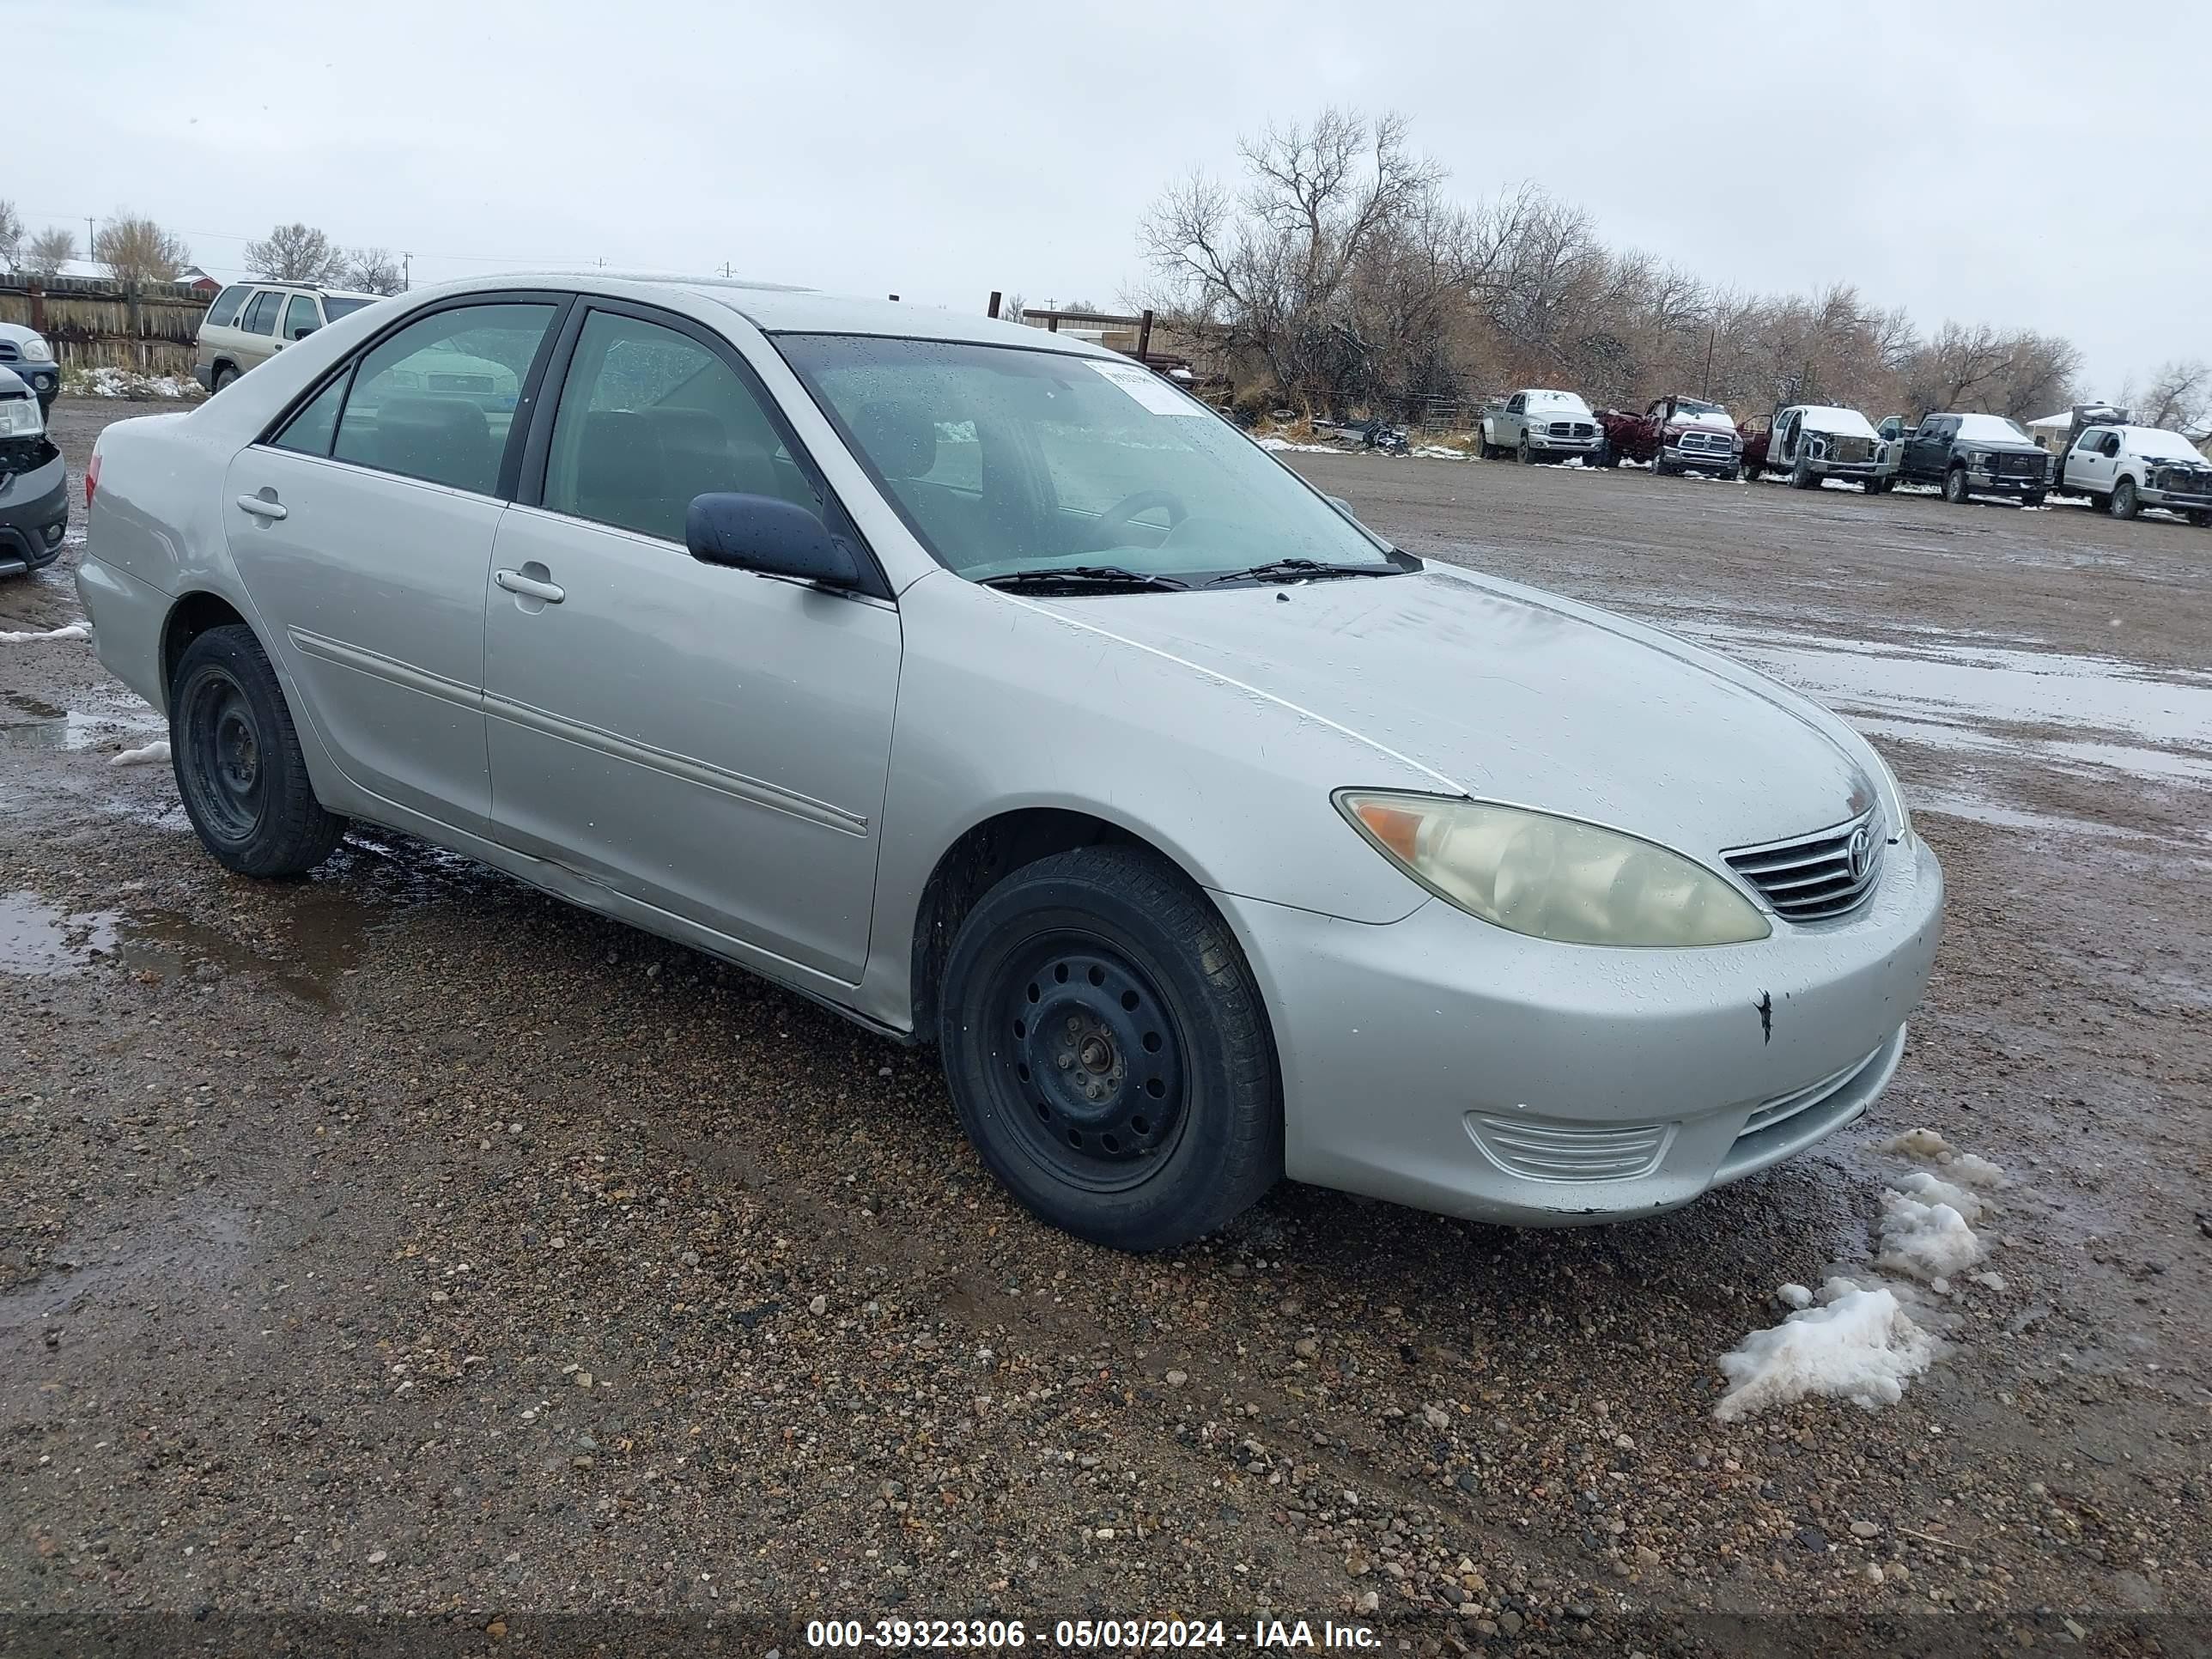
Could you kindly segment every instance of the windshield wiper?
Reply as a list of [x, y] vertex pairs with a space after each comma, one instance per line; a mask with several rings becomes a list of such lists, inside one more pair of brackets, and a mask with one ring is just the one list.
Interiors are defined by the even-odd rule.
[[1169, 591], [1186, 588], [1189, 584], [1177, 578], [1139, 573], [1115, 565], [1078, 565], [1024, 569], [981, 579], [980, 585], [998, 588], [1019, 588], [1036, 586], [1108, 586], [1146, 591]]
[[1290, 581], [1339, 578], [1386, 576], [1402, 574], [1396, 564], [1370, 566], [1331, 563], [1303, 557], [1285, 557], [1261, 563], [1210, 579], [1209, 585], [1246, 580], [1260, 581]]

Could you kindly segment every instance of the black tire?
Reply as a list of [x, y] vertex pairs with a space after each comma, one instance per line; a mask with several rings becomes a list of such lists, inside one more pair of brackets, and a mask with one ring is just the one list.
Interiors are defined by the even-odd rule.
[[1516, 448], [1516, 459], [1520, 465], [1528, 465], [1534, 464], [1534, 452], [1531, 449], [1525, 430], [1518, 439]]
[[321, 863], [338, 844], [346, 822], [325, 810], [314, 794], [290, 712], [266, 654], [249, 628], [232, 625], [211, 629], [196, 637], [184, 652], [170, 685], [169, 719], [173, 766], [185, 808], [204, 847], [221, 864], [238, 873], [264, 878], [301, 875]]
[[2045, 503], [2046, 495], [2041, 490], [2032, 490], [2024, 493], [2022, 498], [2023, 507], [2031, 508], [2042, 507]]
[[1619, 464], [1619, 456], [1609, 445], [1596, 453], [1594, 462], [1596, 467], [1605, 470], [1616, 470]]
[[1759, 464], [1753, 462], [1743, 462], [1739, 468], [1739, 476], [1745, 483], [1755, 483], [1759, 480], [1762, 473], [1762, 468]]
[[987, 893], [962, 923], [944, 971], [938, 1036], [945, 1073], [962, 1125], [987, 1164], [1023, 1205], [1045, 1221], [1095, 1243], [1136, 1252], [1173, 1248], [1218, 1229], [1258, 1200], [1283, 1174], [1283, 1116], [1275, 1048], [1260, 994], [1236, 939], [1196, 887], [1158, 854], [1142, 848], [1098, 845], [1052, 855], [1019, 869]]
[[2113, 518], [2124, 520], [2134, 520], [2140, 511], [2140, 503], [2136, 484], [2132, 479], [2123, 477], [2117, 481], [2109, 498], [2108, 510]]
[[2212, 528], [2212, 509], [2191, 509], [2188, 515], [2191, 526], [2201, 528]]
[[1963, 466], [1954, 466], [1946, 471], [1942, 486], [1943, 499], [1955, 506], [1968, 504], [1967, 473]]
[[1791, 487], [1800, 489], [1811, 489], [1818, 487], [1818, 481], [1811, 472], [1808, 461], [1802, 455], [1794, 465], [1790, 478]]
[[1664, 477], [1673, 475], [1676, 470], [1664, 459], [1663, 455], [1656, 453], [1650, 465], [1650, 470], [1655, 476]]
[[234, 366], [226, 363], [216, 367], [211, 377], [211, 393], [219, 392], [234, 382], [239, 377], [239, 372]]

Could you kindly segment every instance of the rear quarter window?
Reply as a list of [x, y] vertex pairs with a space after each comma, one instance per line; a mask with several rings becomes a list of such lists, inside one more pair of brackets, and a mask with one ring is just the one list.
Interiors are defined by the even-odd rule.
[[231, 326], [251, 290], [250, 285], [230, 285], [222, 289], [210, 306], [204, 319], [205, 325], [215, 327]]

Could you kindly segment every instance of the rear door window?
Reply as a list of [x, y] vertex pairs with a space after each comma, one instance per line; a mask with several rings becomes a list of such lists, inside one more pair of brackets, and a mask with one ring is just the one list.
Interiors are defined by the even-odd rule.
[[232, 326], [251, 291], [250, 285], [236, 284], [222, 289], [210, 307], [204, 320], [205, 325], [215, 327]]
[[236, 325], [243, 331], [266, 335], [273, 334], [283, 295], [273, 290], [261, 290], [255, 293]]
[[488, 495], [495, 493], [521, 386], [557, 309], [548, 302], [497, 301], [441, 309], [406, 325], [362, 356], [337, 427], [332, 453], [337, 459]]

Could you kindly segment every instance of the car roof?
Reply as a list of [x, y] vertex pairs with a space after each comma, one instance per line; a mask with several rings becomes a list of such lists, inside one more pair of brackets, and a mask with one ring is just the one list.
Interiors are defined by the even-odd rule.
[[469, 278], [464, 288], [534, 286], [649, 300], [655, 293], [684, 293], [725, 306], [768, 333], [827, 333], [1005, 344], [1126, 361], [1109, 349], [1070, 336], [969, 313], [915, 303], [846, 297], [789, 285], [747, 279], [591, 270], [506, 273], [496, 278]]
[[299, 281], [247, 276], [223, 285], [226, 289], [233, 287], [267, 289], [319, 295], [330, 297], [357, 298], [366, 301], [374, 301], [386, 297], [365, 291], [351, 290]]

